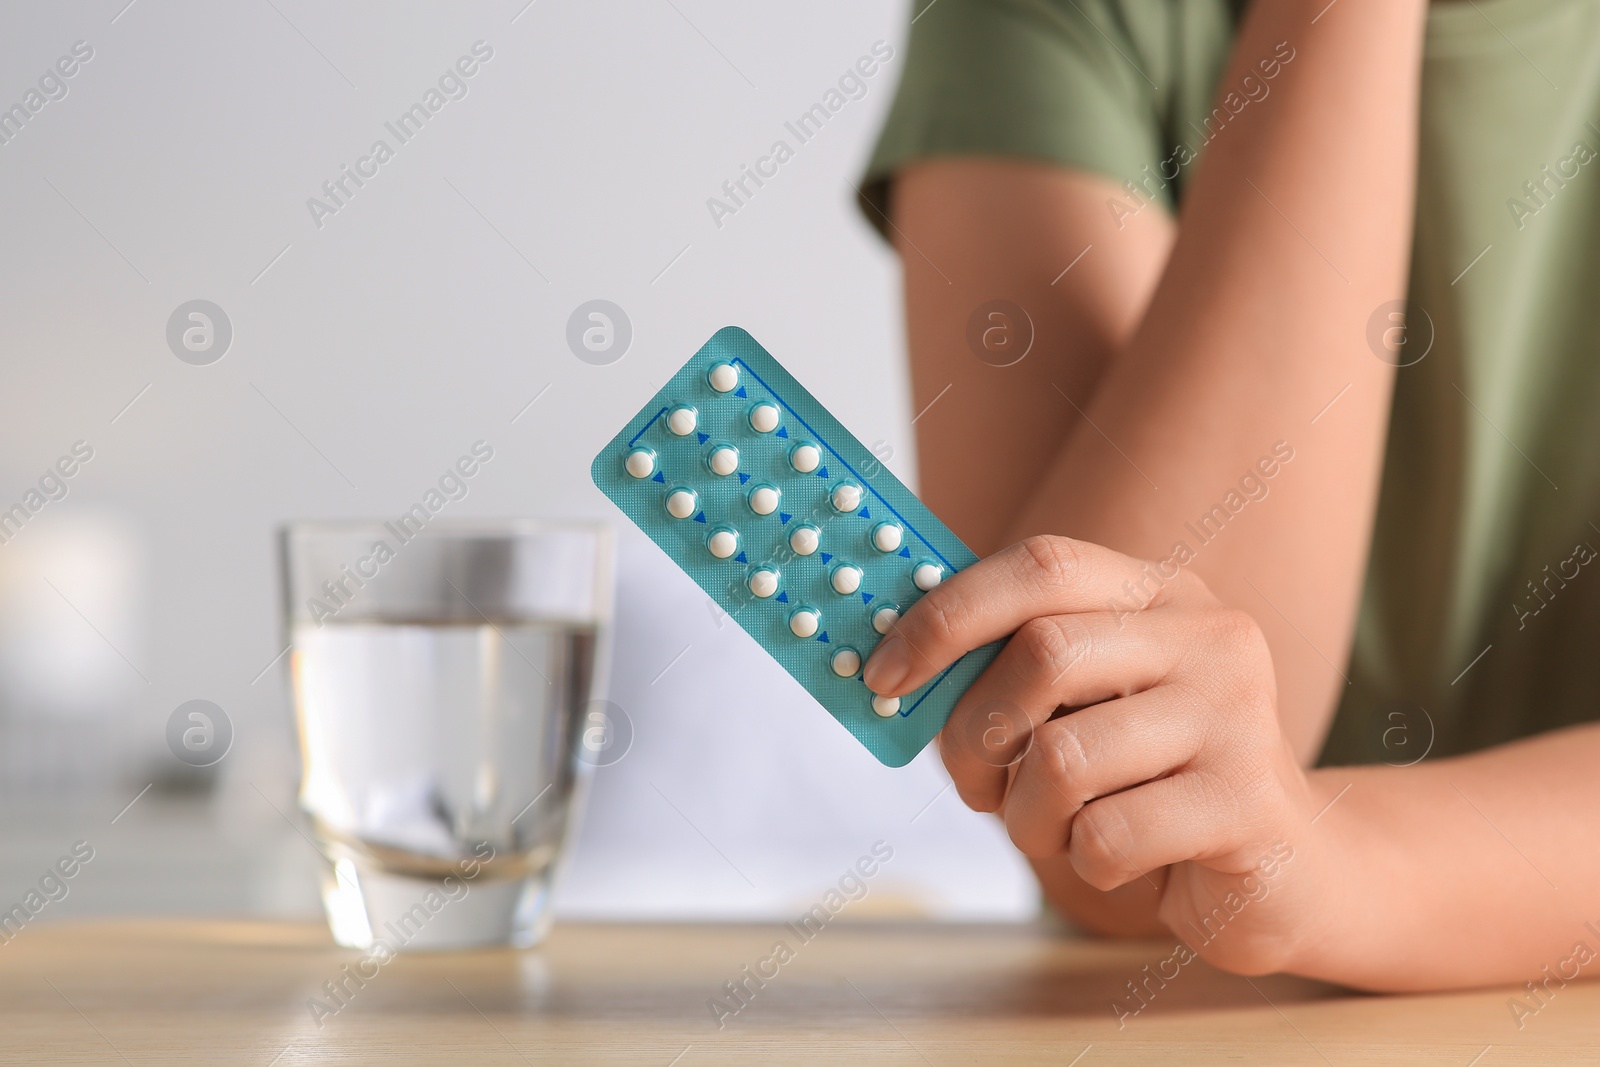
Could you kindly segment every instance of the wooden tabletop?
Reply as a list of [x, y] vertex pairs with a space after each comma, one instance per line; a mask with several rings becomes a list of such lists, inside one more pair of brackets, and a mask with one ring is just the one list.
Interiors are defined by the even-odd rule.
[[[1120, 1019], [1112, 1004], [1138, 1008], [1126, 985], [1171, 956], [1171, 944], [1080, 941], [1036, 927], [850, 923], [840, 920], [803, 941], [781, 925], [564, 925], [542, 949], [406, 955], [382, 965], [332, 945], [321, 926], [236, 922], [134, 922], [29, 926], [0, 948], [0, 1062], [7, 1064], [268, 1064], [622, 1063], [672, 1067], [744, 1063], [816, 1063], [931, 1065], [1041, 1063], [1090, 1067], [1112, 1064], [1432, 1064], [1483, 1067], [1508, 1064], [1600, 1062], [1600, 983], [1569, 983], [1517, 1027], [1506, 988], [1440, 996], [1370, 997], [1288, 977], [1245, 980], [1189, 962], [1163, 985], [1152, 979], [1143, 1009]], [[730, 997], [724, 983], [745, 980], [745, 966], [764, 981], [747, 980], [745, 1002]], [[335, 1000], [323, 984], [341, 978], [347, 991]], [[784, 961], [772, 956], [780, 939], [791, 951]]]

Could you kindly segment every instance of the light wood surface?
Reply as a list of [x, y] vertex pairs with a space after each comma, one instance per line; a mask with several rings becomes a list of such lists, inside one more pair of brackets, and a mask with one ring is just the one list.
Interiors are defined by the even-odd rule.
[[[321, 926], [214, 922], [82, 923], [28, 927], [0, 950], [0, 1062], [7, 1064], [436, 1064], [633, 1063], [669, 1067], [743, 1063], [962, 1064], [1040, 1063], [1094, 1067], [1111, 1064], [1447, 1064], [1455, 1067], [1600, 1062], [1600, 982], [1571, 982], [1519, 1030], [1506, 1003], [1513, 989], [1418, 997], [1362, 997], [1291, 977], [1244, 980], [1191, 962], [1120, 1028], [1110, 1004], [1128, 996], [1125, 984], [1171, 953], [1170, 944], [1080, 941], [1036, 927], [847, 923], [840, 919], [804, 944], [782, 925], [560, 925], [544, 948], [401, 956], [385, 966], [319, 1027], [307, 1002], [363, 954], [333, 947]], [[720, 1030], [705, 1003], [782, 938], [795, 956]]]

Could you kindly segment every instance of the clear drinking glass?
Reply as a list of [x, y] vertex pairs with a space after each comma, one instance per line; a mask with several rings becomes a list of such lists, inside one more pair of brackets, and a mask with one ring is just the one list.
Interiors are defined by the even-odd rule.
[[327, 862], [322, 894], [333, 937], [344, 946], [391, 949], [538, 943], [549, 929], [552, 880], [594, 760], [579, 734], [588, 722], [607, 723], [597, 689], [607, 659], [612, 576], [610, 532], [598, 524], [523, 522], [294, 523], [281, 531], [281, 557], [293, 694], [302, 758], [300, 801]]

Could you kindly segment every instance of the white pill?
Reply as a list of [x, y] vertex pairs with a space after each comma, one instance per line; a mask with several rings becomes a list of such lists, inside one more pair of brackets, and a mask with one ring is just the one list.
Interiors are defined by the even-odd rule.
[[627, 472], [636, 479], [648, 478], [655, 473], [655, 454], [647, 449], [636, 449], [628, 453], [625, 463]]
[[697, 502], [697, 495], [693, 490], [685, 488], [676, 488], [669, 492], [666, 501], [667, 510], [674, 517], [680, 519], [687, 519], [695, 513]]
[[859, 672], [861, 664], [861, 658], [858, 652], [852, 648], [842, 647], [833, 653], [830, 659], [830, 666], [836, 675], [847, 678], [853, 677]]
[[776, 593], [779, 582], [779, 575], [777, 571], [770, 569], [764, 568], [752, 572], [747, 583], [752, 594], [759, 598], [768, 598]]
[[732, 391], [737, 387], [739, 379], [738, 370], [733, 364], [722, 363], [712, 367], [708, 375], [708, 381], [712, 388], [718, 392], [725, 393]]
[[875, 527], [872, 534], [873, 543], [878, 550], [885, 553], [891, 553], [897, 551], [902, 545], [902, 530], [897, 524], [885, 522]]
[[791, 631], [796, 637], [805, 638], [813, 637], [818, 631], [820, 624], [820, 614], [813, 609], [801, 609], [790, 615], [789, 624]]
[[707, 546], [712, 555], [720, 559], [725, 559], [734, 555], [738, 550], [739, 539], [737, 533], [731, 530], [720, 529], [713, 532], [708, 539]]
[[780, 415], [778, 408], [770, 403], [761, 403], [752, 408], [749, 417], [749, 421], [753, 429], [761, 433], [769, 433], [776, 429], [779, 423]]
[[771, 486], [762, 485], [755, 488], [751, 491], [748, 498], [751, 509], [758, 515], [769, 515], [777, 509], [780, 497], [779, 490]]
[[790, 460], [792, 468], [801, 473], [812, 473], [820, 466], [821, 454], [818, 447], [809, 443], [803, 443], [798, 445], [791, 451]]
[[943, 576], [942, 568], [938, 564], [928, 561], [920, 562], [915, 568], [912, 575], [914, 584], [922, 591], [928, 591], [940, 584]]
[[739, 453], [733, 446], [724, 445], [713, 449], [709, 458], [709, 466], [714, 473], [723, 476], [731, 475], [738, 469]]
[[842, 483], [833, 489], [831, 496], [831, 503], [835, 510], [844, 513], [854, 512], [861, 506], [862, 490], [860, 486], [853, 483]]
[[891, 717], [898, 714], [901, 704], [900, 697], [887, 697], [879, 695], [874, 695], [871, 700], [872, 710], [881, 717]]
[[816, 552], [820, 543], [820, 531], [814, 526], [800, 526], [795, 529], [790, 536], [789, 541], [790, 547], [799, 555], [808, 556]]
[[843, 595], [849, 595], [859, 591], [862, 579], [862, 572], [860, 568], [852, 564], [844, 564], [834, 568], [830, 578], [833, 589]]
[[672, 409], [667, 415], [667, 428], [674, 434], [680, 436], [687, 436], [695, 432], [698, 422], [697, 413], [695, 408], [683, 406]]
[[871, 618], [872, 625], [875, 631], [881, 635], [887, 634], [898, 620], [900, 613], [897, 608], [886, 606], [874, 611]]

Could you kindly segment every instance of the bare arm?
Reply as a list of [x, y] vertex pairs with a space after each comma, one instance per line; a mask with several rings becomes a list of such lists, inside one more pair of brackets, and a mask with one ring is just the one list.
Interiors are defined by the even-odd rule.
[[[1236, 117], [1206, 149], [1176, 228], [1150, 206], [1116, 230], [1105, 204], [1120, 189], [1101, 179], [1007, 162], [934, 161], [905, 170], [895, 186], [894, 210], [904, 266], [917, 410], [955, 383], [917, 424], [927, 498], [982, 553], [1029, 532], [1068, 534], [1150, 560], [1166, 560], [1179, 540], [1195, 551], [1189, 566], [1222, 600], [1257, 617], [1273, 654], [1284, 733], [1302, 763], [1314, 758], [1336, 706], [1370, 535], [1393, 372], [1364, 345], [1366, 322], [1375, 307], [1404, 293], [1410, 239], [1423, 0], [1346, 0], [1325, 13], [1325, 0], [1286, 0], [1252, 6], [1221, 86], [1225, 93], [1286, 41], [1295, 54], [1266, 97]], [[978, 304], [1000, 296], [1028, 308], [1039, 330], [1034, 353], [1013, 368], [984, 366], [965, 345], [965, 319]], [[1042, 860], [1036, 865], [1050, 897], [1091, 926], [1126, 929], [1148, 924], [1150, 901], [1107, 899], [1087, 891], [1062, 864]], [[1259, 500], [1205, 545], [1186, 527], [1218, 505], [1280, 440], [1295, 451]], [[1089, 244], [1092, 251], [1053, 285], [1050, 280]]]
[[[1551, 733], [1466, 756], [1405, 767], [1328, 768], [1312, 772], [1313, 791], [1326, 798], [1340, 797], [1317, 824], [1341, 859], [1329, 873], [1334, 890], [1298, 971], [1357, 987], [1381, 991], [1412, 991], [1532, 980], [1538, 988], [1553, 971], [1559, 978], [1546, 988], [1555, 990], [1583, 964], [1583, 976], [1594, 975], [1600, 947], [1600, 844], [1593, 813], [1600, 812], [1600, 726], [1589, 725]], [[1586, 946], [1574, 961], [1574, 945], [1581, 940]]]

